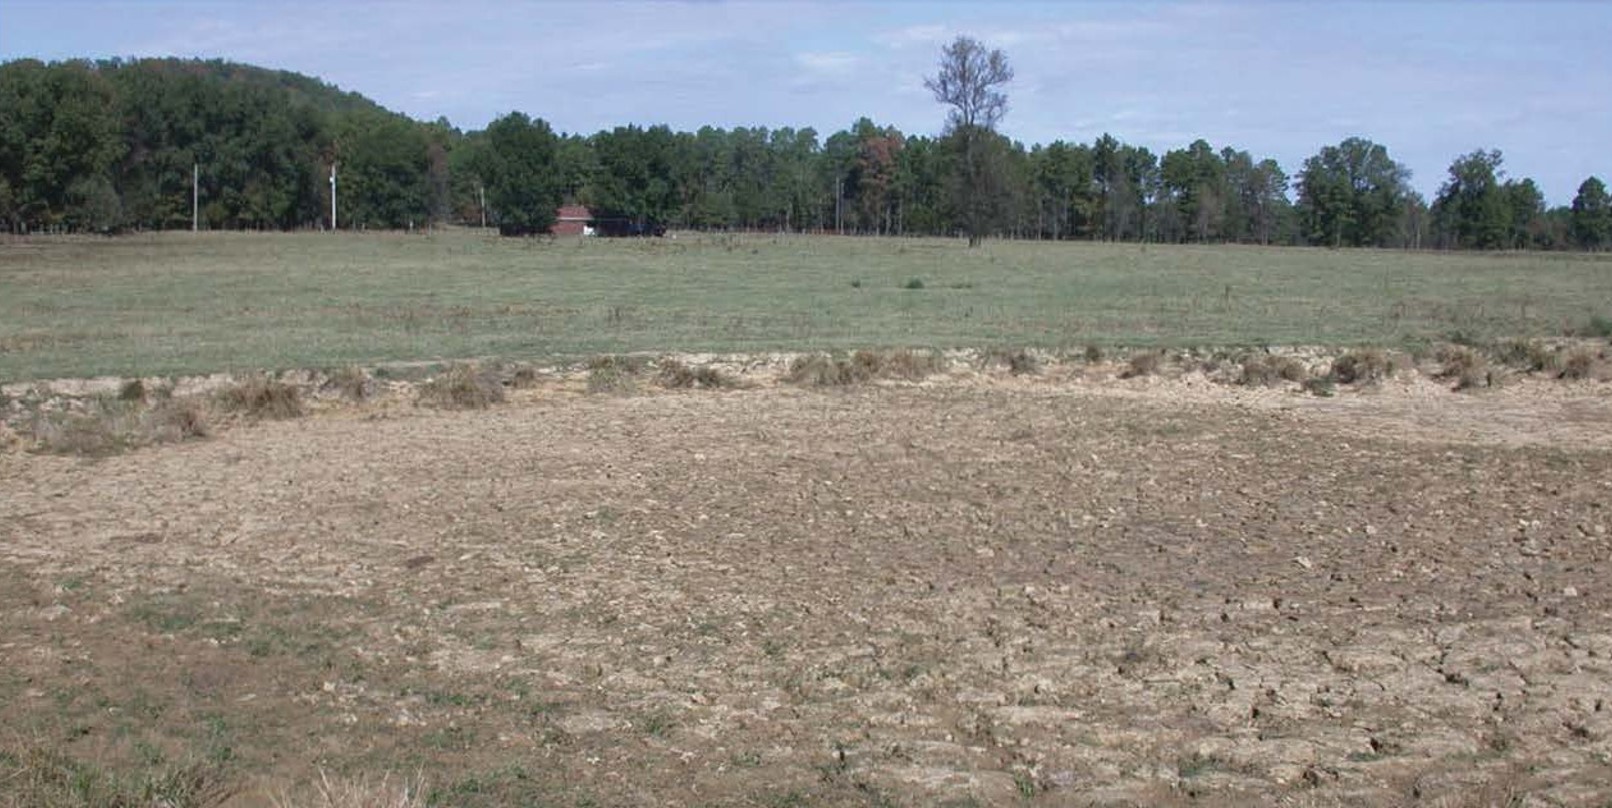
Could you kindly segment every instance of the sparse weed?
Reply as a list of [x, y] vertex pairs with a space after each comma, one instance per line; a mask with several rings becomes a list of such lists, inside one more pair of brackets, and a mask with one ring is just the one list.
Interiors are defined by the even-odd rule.
[[1560, 360], [1558, 353], [1537, 340], [1512, 339], [1498, 344], [1492, 350], [1495, 360], [1500, 363], [1527, 372], [1543, 372], [1556, 370]]
[[274, 379], [265, 374], [258, 373], [250, 375], [216, 394], [216, 401], [220, 408], [227, 412], [239, 412], [255, 418], [280, 419], [296, 418], [306, 414], [300, 391], [298, 387]]
[[138, 421], [136, 405], [116, 400], [96, 400], [79, 412], [54, 412], [35, 416], [33, 432], [40, 450], [48, 453], [98, 457], [119, 453], [135, 445]]
[[455, 410], [485, 409], [496, 403], [501, 403], [505, 397], [503, 387], [498, 381], [471, 364], [459, 363], [420, 385], [416, 401], [416, 405]]
[[1100, 346], [1093, 344], [1085, 347], [1083, 354], [1084, 360], [1088, 363], [1094, 364], [1102, 362], [1105, 357], [1104, 349]]

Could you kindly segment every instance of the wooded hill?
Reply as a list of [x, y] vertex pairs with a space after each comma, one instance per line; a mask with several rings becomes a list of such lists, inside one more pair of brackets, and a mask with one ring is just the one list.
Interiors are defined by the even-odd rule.
[[[191, 227], [193, 166], [199, 171], [199, 224], [206, 229], [290, 229], [329, 226], [329, 166], [338, 163], [340, 227], [395, 228], [441, 223], [486, 224], [514, 234], [546, 231], [560, 202], [577, 200], [607, 215], [681, 228], [950, 235], [958, 230], [951, 192], [953, 150], [949, 138], [907, 134], [864, 118], [822, 140], [813, 129], [711, 128], [681, 133], [664, 126], [624, 126], [588, 136], [557, 134], [543, 121], [512, 112], [479, 131], [461, 132], [445, 120], [421, 123], [308, 76], [215, 60], [140, 59], [49, 63], [23, 59], [0, 65], [0, 230], [113, 232]], [[1090, 144], [1059, 142], [1028, 147], [993, 134], [988, 153], [996, 164], [992, 230], [1002, 237], [1513, 249], [1605, 248], [1612, 245], [1612, 208], [1601, 180], [1587, 178], [1572, 206], [1548, 208], [1533, 181], [1506, 179], [1499, 151], [1481, 151], [1456, 158], [1438, 197], [1429, 203], [1408, 186], [1409, 173], [1382, 145], [1357, 137], [1323, 148], [1292, 177], [1274, 161], [1200, 140], [1160, 156], [1105, 135]]]

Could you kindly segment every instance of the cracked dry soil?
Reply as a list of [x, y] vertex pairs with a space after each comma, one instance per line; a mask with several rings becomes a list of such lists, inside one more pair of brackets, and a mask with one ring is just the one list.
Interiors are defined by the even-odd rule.
[[[45, 743], [113, 767], [200, 754], [221, 757], [245, 785], [233, 802], [250, 806], [317, 773], [421, 772], [439, 804], [997, 804], [1026, 800], [1044, 804], [1605, 805], [1612, 791], [1612, 628], [1607, 587], [1612, 459], [1607, 441], [1552, 439], [1561, 424], [1538, 423], [1539, 441], [1493, 441], [1429, 415], [1427, 401], [1396, 418], [1393, 395], [1290, 406], [1006, 379], [816, 392], [781, 387], [608, 398], [537, 389], [488, 412], [446, 413], [382, 406], [233, 429], [213, 440], [92, 461], [18, 454], [0, 456], [0, 722], [12, 742]], [[1448, 395], [1469, 423], [1483, 422], [1485, 399]], [[1604, 425], [1607, 397], [1596, 393], [1581, 410]]]

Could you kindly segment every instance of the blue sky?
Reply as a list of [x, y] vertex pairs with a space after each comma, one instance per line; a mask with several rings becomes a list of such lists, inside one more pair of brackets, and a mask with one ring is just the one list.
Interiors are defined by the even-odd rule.
[[1371, 137], [1413, 170], [1413, 184], [1431, 198], [1455, 156], [1477, 149], [1501, 148], [1509, 175], [1534, 177], [1552, 204], [1567, 204], [1585, 176], [1612, 177], [1612, 2], [1434, 2], [1059, 2], [587, 2], [444, 2], [300, 2], [0, 0], [0, 59], [170, 55], [217, 57], [310, 74], [423, 120], [444, 116], [461, 128], [473, 129], [512, 109], [547, 119], [559, 130], [588, 133], [621, 124], [815, 127], [823, 137], [865, 115], [909, 133], [938, 133], [945, 114], [922, 87], [944, 43], [963, 32], [1005, 50], [1017, 74], [1002, 131], [1026, 143], [1091, 140], [1105, 131], [1160, 153], [1200, 138], [1278, 159], [1291, 174], [1320, 147], [1353, 135]]

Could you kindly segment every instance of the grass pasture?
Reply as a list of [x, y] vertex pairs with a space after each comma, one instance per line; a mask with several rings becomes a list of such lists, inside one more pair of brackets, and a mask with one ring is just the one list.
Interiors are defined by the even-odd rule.
[[1612, 312], [1612, 256], [1424, 253], [1236, 247], [994, 242], [970, 251], [957, 241], [851, 237], [683, 235], [665, 240], [507, 240], [463, 230], [428, 235], [172, 233], [110, 239], [16, 240], [0, 244], [0, 381], [95, 375], [147, 375], [485, 357], [554, 358], [641, 351], [738, 352], [904, 346], [1077, 348], [1086, 345], [1414, 344], [1442, 339], [1558, 335]]

